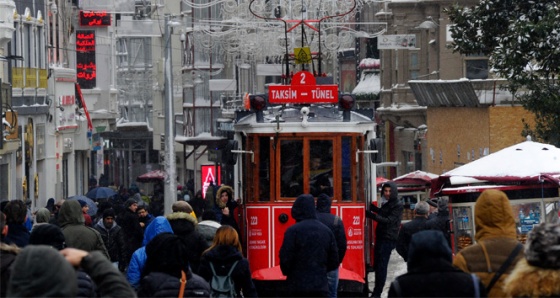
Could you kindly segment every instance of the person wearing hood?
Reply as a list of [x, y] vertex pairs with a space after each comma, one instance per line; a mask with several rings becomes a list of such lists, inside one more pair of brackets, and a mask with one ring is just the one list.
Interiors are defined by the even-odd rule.
[[50, 220], [51, 216], [51, 215], [50, 211], [46, 208], [42, 208], [38, 209], [35, 215], [35, 222], [32, 228], [31, 233], [37, 227], [41, 225], [48, 224]]
[[388, 297], [486, 297], [486, 292], [483, 285], [477, 277], [462, 271], [452, 266], [452, 256], [451, 249], [447, 244], [442, 232], [433, 230], [424, 230], [416, 233], [412, 235], [408, 252], [407, 273], [397, 277], [391, 284], [389, 290]]
[[560, 224], [556, 223], [543, 223], [534, 226], [528, 236], [525, 246], [525, 258], [520, 260], [504, 283], [504, 290], [508, 297], [560, 297]]
[[142, 243], [142, 247], [139, 248], [132, 254], [126, 275], [127, 279], [130, 284], [135, 290], [139, 288], [142, 272], [146, 263], [147, 256], [146, 253], [146, 246], [153, 238], [162, 233], [173, 233], [172, 227], [169, 222], [166, 218], [162, 216], [158, 216], [147, 226], [144, 235], [144, 239]]
[[[523, 259], [524, 253], [522, 249], [519, 249], [520, 243], [517, 239], [516, 224], [511, 205], [507, 196], [503, 191], [490, 189], [481, 193], [475, 204], [475, 227], [476, 231], [475, 236], [476, 243], [460, 250], [454, 258], [453, 265], [462, 270], [468, 273], [475, 273], [482, 281], [486, 288], [488, 293], [488, 297], [504, 297], [503, 282], [509, 275], [519, 260]], [[505, 269], [502, 275], [490, 286], [492, 280], [504, 262], [510, 255], [514, 256], [513, 260], [509, 267]]]
[[126, 267], [125, 266], [126, 262], [125, 257], [125, 244], [121, 227], [115, 222], [115, 211], [111, 208], [103, 210], [102, 220], [99, 220], [97, 224], [93, 227], [100, 233], [106, 248], [109, 254], [111, 262], [118, 267], [121, 272], [125, 272]]
[[287, 289], [291, 290], [290, 295], [294, 297], [327, 297], [329, 293], [327, 276], [327, 272], [334, 270], [339, 266], [339, 259], [338, 250], [334, 234], [330, 229], [318, 220], [315, 208], [314, 196], [308, 194], [302, 194], [295, 201], [291, 210], [291, 215], [297, 222], [286, 230], [279, 254], [281, 271], [287, 278]]
[[436, 214], [436, 216], [428, 219], [427, 226], [428, 229], [440, 230], [445, 237], [449, 246], [451, 247], [451, 233], [448, 204], [449, 200], [447, 197], [440, 197], [437, 201], [437, 212], [431, 214]]
[[75, 200], [67, 200], [62, 205], [59, 212], [59, 216], [58, 220], [63, 233], [65, 237], [67, 246], [91, 252], [92, 251], [99, 251], [109, 259], [109, 255], [101, 237], [98, 231], [90, 227], [85, 226], [85, 220], [82, 213], [82, 209], [79, 202]]
[[[65, 238], [61, 230], [58, 226], [51, 224], [46, 224], [35, 227], [31, 233], [29, 245], [46, 245], [54, 248], [60, 251], [66, 248], [66, 243]], [[89, 275], [81, 269], [76, 271], [78, 290], [75, 297], [95, 297], [97, 296], [95, 284]]]
[[186, 283], [182, 297], [209, 297], [211, 292], [208, 282], [201, 277], [193, 273], [189, 268], [189, 263], [187, 259], [188, 250], [187, 245], [180, 237], [169, 233], [161, 233], [154, 238], [146, 247], [147, 260], [145, 268], [142, 273], [142, 278], [138, 294], [141, 297], [179, 297], [181, 282], [186, 278]]
[[382, 185], [381, 200], [381, 207], [370, 204], [370, 211], [366, 210], [366, 217], [378, 222], [375, 231], [374, 257], [375, 285], [371, 297], [381, 297], [386, 280], [388, 264], [391, 256], [391, 252], [395, 249], [402, 218], [403, 208], [402, 202], [398, 198], [398, 192], [396, 184], [392, 182], [387, 182]]
[[213, 275], [211, 263], [217, 275], [225, 276], [235, 265], [231, 274], [231, 278], [235, 286], [237, 297], [241, 297], [242, 292], [244, 297], [257, 297], [256, 289], [251, 277], [251, 273], [248, 260], [242, 256], [242, 249], [238, 234], [233, 227], [225, 225], [218, 229], [212, 245], [203, 253], [199, 269], [199, 275], [210, 283]]
[[235, 229], [240, 235], [240, 230], [235, 217], [234, 212], [238, 205], [233, 196], [233, 188], [227, 185], [223, 185], [216, 191], [215, 208], [216, 216], [221, 225], [229, 225], [235, 228]]
[[178, 205], [189, 204], [183, 201], [178, 201], [173, 204], [172, 209], [174, 212], [166, 216], [173, 230], [174, 234], [181, 238], [186, 243], [186, 257], [191, 269], [194, 273], [198, 273], [200, 259], [203, 252], [209, 247], [203, 236], [196, 229], [198, 223], [195, 217], [184, 211], [189, 211], [175, 207]]
[[[331, 229], [335, 237], [337, 245], [338, 251], [339, 265], [342, 263], [347, 249], [347, 240], [344, 225], [341, 218], [331, 213], [331, 199], [328, 195], [323, 193], [318, 196], [316, 206], [317, 216], [320, 222], [321, 222]], [[327, 277], [329, 284], [329, 297], [337, 297], [339, 274], [339, 267], [327, 273]]]

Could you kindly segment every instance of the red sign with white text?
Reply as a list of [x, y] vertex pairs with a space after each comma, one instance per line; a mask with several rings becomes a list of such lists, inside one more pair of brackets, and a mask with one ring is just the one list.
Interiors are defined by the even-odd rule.
[[221, 178], [220, 174], [221, 172], [221, 168], [220, 166], [210, 165], [202, 165], [201, 168], [201, 173], [202, 193], [203, 197], [205, 197], [207, 188], [209, 187], [211, 180], [215, 186], [217, 186], [221, 185]]
[[272, 267], [271, 240], [270, 238], [271, 210], [269, 206], [252, 206], [247, 208], [247, 213], [246, 217], [247, 223], [247, 248], [248, 246], [247, 254], [250, 259], [251, 271], [253, 272], [259, 269]]
[[311, 72], [307, 71], [300, 71], [293, 75], [291, 85], [269, 85], [269, 102], [273, 104], [284, 104], [288, 103], [301, 104], [324, 103], [338, 103], [338, 85], [317, 85], [315, 78]]
[[361, 276], [365, 276], [364, 244], [364, 222], [365, 206], [341, 206], [341, 217], [343, 221], [346, 232], [347, 242], [347, 250], [341, 267], [348, 269], [357, 273]]

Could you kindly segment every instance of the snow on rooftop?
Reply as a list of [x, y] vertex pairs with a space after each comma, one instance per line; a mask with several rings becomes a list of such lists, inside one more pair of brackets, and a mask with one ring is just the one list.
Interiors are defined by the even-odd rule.
[[363, 72], [360, 81], [351, 93], [356, 94], [372, 94], [370, 93], [378, 94], [381, 90], [379, 73], [367, 72]]
[[536, 177], [545, 174], [556, 174], [560, 173], [560, 149], [552, 145], [529, 141], [526, 141], [521, 143], [511, 146], [467, 164], [443, 174], [442, 176], [486, 177]]

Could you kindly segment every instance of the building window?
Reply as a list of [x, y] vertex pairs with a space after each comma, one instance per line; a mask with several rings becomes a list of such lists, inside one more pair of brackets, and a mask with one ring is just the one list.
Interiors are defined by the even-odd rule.
[[466, 72], [465, 76], [469, 79], [487, 79], [488, 77], [488, 59], [469, 59], [465, 61], [465, 66]]
[[408, 79], [414, 80], [418, 78], [419, 74], [420, 67], [419, 66], [419, 52], [417, 51], [410, 51], [409, 60], [409, 72], [410, 78]]

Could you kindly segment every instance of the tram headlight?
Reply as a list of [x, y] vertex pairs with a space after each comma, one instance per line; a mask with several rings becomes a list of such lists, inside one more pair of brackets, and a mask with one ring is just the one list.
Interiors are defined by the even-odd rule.
[[267, 96], [263, 94], [256, 94], [254, 95], [250, 95], [249, 97], [251, 109], [256, 112], [257, 122], [264, 122], [263, 110], [267, 109], [266, 108], [267, 102]]
[[355, 101], [355, 95], [353, 94], [339, 94], [339, 107], [343, 112], [343, 121], [345, 122], [349, 122], [351, 118], [351, 116], [350, 112], [352, 109], [354, 105]]

